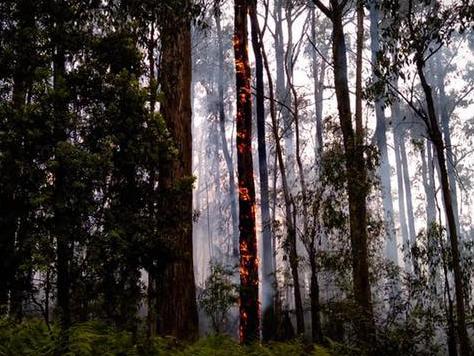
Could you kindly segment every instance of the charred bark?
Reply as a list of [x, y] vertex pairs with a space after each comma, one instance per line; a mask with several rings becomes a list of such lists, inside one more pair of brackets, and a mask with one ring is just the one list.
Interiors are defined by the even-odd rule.
[[237, 104], [236, 123], [237, 133], [236, 131], [239, 198], [239, 226], [240, 234], [239, 238], [240, 256], [240, 339], [241, 343], [250, 343], [259, 339], [259, 334], [258, 271], [257, 246], [255, 212], [255, 189], [253, 177], [252, 138], [252, 121], [251, 88], [250, 84], [251, 74], [248, 53], [248, 42], [247, 19], [250, 4], [248, 0], [235, 0], [234, 7], [234, 36], [233, 40], [235, 59]]

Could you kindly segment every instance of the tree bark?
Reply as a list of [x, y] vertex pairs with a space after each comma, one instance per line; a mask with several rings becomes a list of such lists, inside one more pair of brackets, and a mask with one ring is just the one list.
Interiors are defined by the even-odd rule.
[[451, 248], [452, 260], [452, 266], [454, 274], [457, 324], [457, 328], [460, 346], [460, 352], [461, 356], [466, 356], [470, 355], [471, 349], [466, 327], [465, 315], [464, 294], [465, 293], [461, 266], [457, 228], [448, 174], [444, 149], [444, 144], [442, 135], [435, 109], [432, 90], [425, 77], [424, 68], [425, 62], [421, 53], [417, 53], [415, 56], [417, 71], [425, 96], [427, 109], [427, 117], [424, 119], [428, 127], [428, 134], [436, 150], [438, 161], [440, 176], [440, 181], [442, 190]]
[[[326, 70], [326, 62], [324, 58], [320, 61], [319, 67], [317, 58], [318, 56], [316, 49], [312, 53], [312, 65], [314, 85], [315, 114], [316, 128], [316, 157], [320, 157], [323, 149], [323, 95]], [[315, 10], [311, 9], [311, 36], [313, 44], [316, 45], [316, 21]]]
[[[380, 160], [379, 173], [381, 185], [382, 202], [384, 210], [384, 216], [386, 240], [386, 257], [397, 266], [398, 264], [398, 253], [397, 242], [394, 223], [394, 210], [391, 189], [391, 169], [388, 154], [386, 131], [386, 119], [383, 106], [383, 100], [377, 95], [374, 103], [375, 107], [376, 123], [376, 129], [375, 133], [377, 146], [380, 154]], [[377, 73], [378, 69], [377, 54], [380, 49], [379, 42], [379, 11], [374, 0], [370, 1], [370, 25], [371, 47], [371, 59], [373, 67], [372, 73], [374, 82], [379, 80]]]
[[268, 341], [274, 337], [275, 333], [274, 309], [275, 289], [275, 272], [273, 268], [273, 259], [274, 247], [272, 242], [271, 222], [269, 200], [269, 192], [267, 158], [266, 145], [264, 96], [263, 63], [262, 50], [260, 40], [260, 29], [257, 14], [257, 5], [256, 1], [252, 1], [250, 8], [251, 31], [253, 52], [255, 57], [256, 99], [256, 114], [258, 143], [259, 173], [260, 180], [261, 212], [263, 261], [262, 268], [262, 337], [264, 341]]
[[54, 135], [57, 165], [54, 174], [55, 180], [53, 197], [54, 207], [54, 220], [56, 243], [57, 292], [57, 304], [60, 327], [60, 338], [56, 354], [60, 355], [68, 351], [68, 330], [72, 324], [70, 307], [71, 291], [71, 262], [73, 254], [73, 247], [69, 239], [71, 235], [70, 214], [67, 207], [67, 200], [68, 188], [66, 182], [66, 168], [60, 153], [60, 145], [67, 142], [66, 128], [68, 105], [64, 99], [66, 66], [66, 55], [63, 39], [58, 37], [64, 32], [64, 16], [63, 11], [65, 4], [62, 0], [58, 0], [55, 4], [53, 18], [55, 29], [52, 41], [55, 45], [55, 52], [53, 56], [53, 85], [55, 92], [55, 99], [53, 104], [55, 120]]
[[336, 0], [331, 0], [331, 11], [319, 1], [315, 0], [315, 4], [331, 19], [333, 25], [332, 36], [332, 45], [334, 72], [334, 81], [340, 125], [342, 130], [346, 164], [347, 188], [349, 203], [350, 235], [351, 240], [353, 291], [356, 304], [359, 309], [354, 321], [356, 331], [360, 342], [369, 349], [374, 347], [375, 329], [370, 287], [369, 274], [367, 220], [367, 209], [366, 200], [368, 192], [367, 176], [363, 148], [356, 136], [361, 132], [361, 125], [356, 126], [356, 133], [353, 128], [348, 85], [347, 62], [347, 52], [343, 27], [343, 9]]
[[192, 216], [192, 151], [191, 122], [192, 118], [191, 107], [191, 28], [189, 19], [170, 12], [166, 13], [162, 21], [161, 36], [161, 66], [160, 83], [164, 98], [161, 104], [160, 110], [177, 150], [177, 157], [163, 163], [160, 172], [159, 183], [163, 195], [160, 212], [167, 222], [163, 234], [178, 250], [172, 260], [164, 266], [164, 270], [157, 280], [157, 293], [158, 333], [162, 335], [172, 335], [180, 339], [192, 340], [198, 337], [198, 322], [193, 265]]
[[429, 141], [426, 141], [420, 151], [420, 156], [422, 164], [422, 177], [423, 185], [425, 193], [426, 201], [426, 211], [427, 231], [431, 228], [432, 224], [436, 222], [436, 207], [435, 196], [434, 177], [433, 160], [431, 150], [431, 145]]
[[240, 235], [239, 239], [240, 255], [240, 341], [246, 344], [258, 340], [259, 336], [258, 269], [257, 246], [255, 215], [255, 189], [253, 177], [252, 138], [252, 122], [251, 89], [250, 82], [251, 76], [248, 53], [247, 17], [249, 9], [249, 0], [234, 0], [234, 35], [233, 42], [234, 46], [236, 77], [237, 108], [236, 119], [238, 177], [239, 195], [239, 225]]
[[293, 45], [291, 39], [291, 18], [287, 16], [289, 11], [285, 11], [286, 19], [288, 23], [289, 38], [286, 44], [286, 52], [283, 28], [284, 17], [282, 9], [287, 6], [284, 0], [276, 0], [274, 5], [275, 19], [275, 52], [276, 74], [276, 98], [280, 106], [281, 119], [283, 124], [283, 135], [285, 152], [284, 150], [285, 165], [287, 168], [287, 178], [289, 189], [292, 189], [294, 182], [293, 168], [288, 169], [292, 164], [293, 160], [294, 146], [293, 131], [290, 113], [288, 109], [290, 105], [290, 91], [285, 79], [289, 70], [287, 58], [291, 58], [288, 52]]
[[446, 153], [448, 178], [452, 197], [453, 211], [458, 234], [460, 234], [459, 215], [457, 193], [457, 187], [455, 167], [455, 157], [453, 151], [451, 136], [450, 120], [450, 116], [448, 113], [448, 105], [444, 82], [445, 78], [443, 74], [443, 70], [439, 55], [435, 56], [436, 70], [435, 74], [436, 82], [439, 92], [439, 119], [443, 136]]
[[[414, 215], [413, 202], [411, 190], [411, 181], [406, 150], [406, 145], [405, 136], [402, 132], [399, 137], [400, 141], [399, 147], [400, 151], [401, 162], [403, 171], [403, 176], [405, 191], [406, 213], [407, 213], [406, 217], [408, 224], [408, 239], [404, 242], [406, 248], [411, 249], [416, 247], [416, 234], [414, 220]], [[413, 266], [413, 269], [417, 275], [419, 271], [417, 259], [410, 253], [410, 260]]]

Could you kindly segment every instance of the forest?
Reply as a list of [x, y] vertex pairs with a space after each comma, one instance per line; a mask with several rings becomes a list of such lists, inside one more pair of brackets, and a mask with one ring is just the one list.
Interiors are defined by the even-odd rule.
[[147, 355], [283, 355], [341, 356], [346, 355], [427, 355], [474, 356], [474, 0], [1, 0], [0, 7], [0, 356]]

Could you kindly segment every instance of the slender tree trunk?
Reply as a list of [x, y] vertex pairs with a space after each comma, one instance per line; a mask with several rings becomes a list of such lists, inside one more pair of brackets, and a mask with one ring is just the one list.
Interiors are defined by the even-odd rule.
[[[68, 188], [66, 184], [66, 169], [61, 152], [57, 152], [57, 167], [54, 173], [55, 178], [54, 197], [54, 215], [56, 242], [56, 246], [57, 290], [57, 305], [61, 330], [60, 342], [56, 353], [59, 355], [68, 351], [68, 330], [71, 325], [71, 312], [70, 308], [71, 290], [71, 261], [73, 254], [73, 248], [71, 242], [69, 241], [71, 234], [69, 221], [71, 217], [67, 210], [67, 202]], [[58, 151], [61, 144], [67, 142], [66, 124], [67, 120], [67, 103], [64, 98], [66, 66], [66, 56], [63, 39], [53, 36], [52, 40], [56, 47], [53, 57], [53, 82], [55, 93], [54, 112], [56, 123], [54, 130], [54, 138], [56, 145], [56, 150]], [[55, 33], [62, 34], [64, 30], [64, 15], [62, 12], [65, 5], [62, 0], [58, 0], [55, 5], [54, 18]]]
[[456, 336], [453, 303], [450, 288], [448, 274], [449, 276], [446, 258], [446, 251], [442, 246], [442, 262], [444, 278], [445, 292], [446, 297], [448, 305], [447, 308], [447, 322], [448, 326], [447, 331], [447, 340], [448, 352], [449, 356], [457, 356]]
[[273, 255], [274, 247], [272, 243], [271, 220], [270, 214], [268, 174], [266, 145], [265, 122], [264, 90], [262, 50], [260, 40], [260, 31], [257, 14], [257, 6], [256, 1], [253, 1], [250, 7], [250, 14], [252, 34], [252, 45], [255, 57], [256, 95], [256, 109], [259, 163], [260, 188], [261, 202], [262, 246], [263, 263], [262, 268], [262, 336], [264, 341], [272, 339], [275, 334], [274, 306], [275, 292], [275, 272], [273, 268]]
[[367, 226], [367, 209], [366, 200], [368, 192], [367, 175], [362, 146], [357, 144], [360, 140], [356, 136], [361, 134], [361, 125], [356, 125], [356, 132], [354, 133], [352, 122], [348, 84], [347, 63], [346, 57], [347, 53], [342, 22], [343, 10], [340, 6], [333, 4], [332, 17], [333, 29], [332, 34], [333, 48], [334, 80], [339, 118], [343, 136], [343, 140], [346, 158], [347, 184], [349, 203], [350, 234], [352, 251], [353, 281], [354, 297], [360, 314], [354, 321], [359, 340], [370, 348], [374, 346], [375, 330], [369, 278], [368, 243]]
[[252, 141], [252, 118], [251, 95], [251, 74], [248, 53], [247, 17], [249, 9], [249, 0], [234, 0], [234, 46], [236, 77], [237, 109], [236, 119], [237, 131], [237, 160], [238, 164], [240, 236], [239, 240], [240, 254], [240, 280], [241, 284], [240, 295], [240, 342], [249, 343], [259, 339], [258, 275], [257, 243], [255, 213], [255, 190], [253, 176]]
[[[347, 52], [344, 34], [343, 23], [344, 9], [337, 0], [330, 0], [330, 8], [326, 7], [320, 0], [313, 0], [316, 6], [331, 20], [333, 25], [332, 34], [332, 45], [334, 73], [334, 83], [340, 124], [342, 131], [346, 162], [347, 186], [349, 205], [350, 235], [351, 239], [353, 290], [355, 301], [359, 309], [360, 316], [356, 317], [354, 322], [359, 341], [369, 349], [373, 349], [375, 340], [375, 329], [369, 277], [367, 217], [367, 204], [366, 200], [368, 193], [367, 175], [362, 142], [363, 130], [361, 119], [360, 104], [356, 104], [356, 130], [355, 134], [352, 123], [347, 68]], [[363, 11], [362, 3], [358, 3], [358, 9], [359, 37], [362, 31], [360, 27], [362, 23], [361, 15]]]
[[186, 18], [181, 18], [172, 13], [167, 13], [163, 19], [161, 31], [161, 68], [160, 83], [164, 98], [160, 109], [176, 148], [178, 157], [163, 164], [160, 170], [159, 182], [163, 195], [160, 214], [168, 220], [162, 234], [177, 247], [176, 255], [172, 261], [165, 265], [164, 270], [157, 283], [158, 309], [158, 333], [162, 335], [172, 335], [181, 339], [194, 340], [198, 335], [198, 323], [193, 264], [192, 217], [192, 143], [191, 122], [192, 118], [191, 109], [191, 35], [190, 20]]
[[[316, 155], [318, 158], [321, 154], [323, 149], [323, 93], [324, 89], [323, 88], [325, 79], [326, 67], [326, 62], [322, 58], [318, 66], [318, 54], [315, 49], [312, 53], [312, 65], [314, 84], [315, 117], [316, 125]], [[313, 44], [316, 45], [316, 26], [315, 9], [311, 9], [311, 36]]]
[[[297, 93], [292, 81], [293, 81], [293, 75], [292, 64], [287, 62], [290, 60], [287, 53], [286, 68], [287, 82], [287, 86], [292, 96], [288, 101], [293, 103], [292, 120], [294, 125], [296, 142], [295, 151], [297, 167], [301, 189], [302, 201], [303, 235], [304, 233], [305, 237], [308, 232], [308, 221], [307, 200], [306, 187], [303, 163], [301, 156], [300, 144], [299, 121], [298, 102]], [[304, 313], [299, 278], [297, 250], [296, 231], [295, 229], [294, 243], [292, 239], [290, 248], [292, 252], [290, 255], [290, 265], [292, 272], [294, 289], [295, 307], [297, 326], [297, 332], [299, 335], [303, 335], [305, 330]], [[294, 205], [293, 212], [293, 218], [294, 224], [296, 227], [296, 208]], [[291, 39], [291, 21], [289, 21], [289, 36]], [[287, 17], [291, 18], [291, 11], [287, 10]], [[292, 160], [287, 160], [287, 167], [291, 164]], [[289, 38], [289, 42], [291, 45], [291, 41]]]
[[454, 274], [455, 290], [456, 308], [458, 336], [460, 345], [460, 352], [461, 356], [470, 356], [471, 348], [466, 328], [464, 299], [464, 286], [461, 265], [459, 249], [458, 235], [449, 179], [446, 163], [443, 138], [439, 125], [434, 104], [432, 90], [426, 79], [424, 72], [424, 67], [425, 63], [421, 54], [417, 53], [415, 59], [417, 70], [425, 96], [428, 114], [425, 119], [428, 126], [428, 133], [436, 150], [440, 174], [440, 180], [444, 202], [450, 242], [452, 258], [452, 266]]
[[234, 165], [232, 157], [229, 151], [226, 136], [225, 120], [224, 99], [224, 54], [222, 32], [220, 18], [220, 10], [216, 10], [217, 12], [215, 17], [218, 42], [218, 57], [219, 61], [218, 84], [218, 100], [219, 120], [222, 149], [228, 172], [229, 186], [229, 195], [232, 223], [232, 253], [234, 257], [238, 257], [239, 251], [238, 211], [235, 190]]
[[364, 27], [363, 23], [364, 19], [364, 4], [362, 0], [357, 0], [356, 5], [357, 30], [356, 39], [356, 76], [355, 109], [356, 142], [356, 147], [360, 147], [363, 145], [364, 137], [363, 123], [362, 112], [362, 94], [363, 96], [362, 87], [362, 55], [364, 39]]
[[442, 74], [443, 69], [438, 55], [435, 58], [436, 68], [436, 72], [435, 76], [437, 81], [437, 85], [439, 92], [439, 119], [443, 136], [446, 153], [448, 178], [451, 192], [453, 209], [454, 216], [458, 234], [460, 233], [459, 216], [457, 194], [457, 184], [455, 168], [455, 159], [452, 144], [450, 124], [450, 117], [448, 113], [448, 105], [444, 82], [444, 77]]
[[[156, 73], [155, 50], [156, 46], [155, 33], [155, 18], [152, 16], [150, 35], [147, 45], [148, 45], [149, 82], [150, 110], [150, 118], [153, 119], [155, 115], [155, 111], [157, 96], [157, 80]], [[156, 336], [157, 332], [157, 317], [156, 280], [155, 271], [149, 269], [148, 274], [147, 297], [147, 337], [152, 338]], [[154, 173], [150, 179], [150, 190], [153, 191], [157, 180]], [[151, 203], [149, 209], [151, 214], [155, 214], [155, 208]]]
[[[429, 235], [430, 230], [433, 228], [433, 224], [436, 223], [436, 208], [434, 178], [432, 175], [433, 171], [433, 166], [430, 143], [426, 139], [426, 144], [424, 143], [420, 150], [420, 158], [422, 165], [422, 179], [425, 195], [426, 227], [426, 231]], [[433, 285], [437, 285], [438, 280], [437, 275], [436, 266], [429, 266], [430, 282]], [[428, 246], [433, 249], [437, 248], [438, 243], [434, 239], [430, 238], [428, 242]]]
[[315, 238], [313, 238], [310, 244], [309, 253], [309, 257], [311, 273], [310, 288], [311, 312], [312, 339], [316, 343], [323, 343], [323, 336], [321, 322], [321, 313], [320, 296], [320, 292], [318, 280], [318, 270], [316, 258], [316, 253]]
[[[292, 33], [291, 4], [285, 4], [285, 14], [288, 27], [288, 40], [286, 44], [286, 54], [284, 47], [283, 26], [282, 28], [283, 19], [282, 15], [283, 1], [280, 0], [275, 3], [275, 13], [277, 20], [275, 23], [275, 44], [277, 71], [276, 84], [277, 101], [281, 104], [281, 113], [283, 124], [283, 136], [285, 144], [285, 159], [284, 163], [279, 165], [282, 176], [285, 175], [283, 186], [285, 201], [287, 236], [287, 241], [289, 262], [293, 283], [293, 292], [295, 303], [295, 310], [298, 334], [304, 334], [304, 315], [298, 269], [299, 265], [297, 248], [296, 223], [296, 214], [292, 192], [294, 181], [293, 159], [294, 155], [294, 135], [292, 119], [289, 108], [291, 100], [290, 95], [291, 86], [289, 82], [292, 78], [293, 72], [291, 61], [292, 56], [291, 54], [293, 45], [292, 40]], [[283, 151], [279, 143], [279, 147], [283, 156]], [[278, 132], [275, 139], [279, 139]], [[287, 80], [285, 86], [285, 75]]]
[[[323, 343], [323, 336], [321, 324], [321, 318], [320, 291], [318, 279], [318, 270], [316, 258], [316, 234], [313, 232], [310, 236], [305, 238], [310, 238], [308, 249], [308, 256], [311, 276], [310, 281], [311, 322], [312, 340], [316, 343]], [[316, 127], [316, 148], [315, 153], [316, 161], [315, 165], [318, 166], [323, 150], [323, 127], [322, 123], [323, 105], [323, 89], [326, 66], [326, 62], [322, 58], [318, 66], [318, 55], [315, 49], [312, 53], [312, 66], [314, 82], [315, 115]], [[311, 36], [313, 44], [316, 45], [316, 27], [315, 8], [311, 9]], [[313, 212], [313, 219], [316, 219], [318, 212]]]
[[[411, 190], [411, 181], [406, 150], [406, 143], [405, 138], [403, 132], [399, 138], [401, 142], [399, 146], [402, 166], [405, 191], [405, 198], [407, 211], [408, 233], [408, 239], [406, 242], [405, 247], [411, 249], [416, 247], [416, 234], [414, 220], [414, 215], [413, 202]], [[411, 260], [415, 273], [420, 273], [419, 268], [417, 260], [410, 252]]]
[[[406, 212], [405, 196], [404, 177], [404, 173], [402, 163], [401, 152], [400, 145], [404, 143], [401, 140], [401, 134], [400, 132], [401, 128], [397, 127], [394, 130], [394, 145], [395, 157], [397, 180], [398, 203], [399, 213], [399, 220], [402, 239], [404, 246], [408, 246], [409, 237]], [[399, 120], [401, 115], [399, 105], [397, 102], [394, 102], [392, 106], [392, 121]], [[413, 271], [411, 262], [407, 262], [409, 263], [405, 263], [405, 269], [410, 273]], [[409, 254], [409, 250], [407, 253]]]
[[[394, 224], [394, 212], [391, 189], [391, 169], [388, 155], [386, 131], [386, 119], [384, 111], [383, 101], [379, 96], [375, 99], [376, 129], [375, 135], [377, 145], [380, 155], [380, 160], [379, 173], [381, 185], [382, 200], [384, 211], [385, 232], [387, 237], [386, 242], [386, 255], [388, 259], [396, 265], [398, 265], [398, 253], [397, 242]], [[370, 24], [371, 46], [371, 59], [373, 66], [372, 74], [374, 78], [374, 81], [378, 81], [377, 72], [378, 65], [377, 62], [377, 54], [380, 49], [379, 42], [379, 11], [374, 0], [370, 1]]]
[[[287, 6], [284, 0], [276, 0], [274, 5], [275, 19], [275, 52], [276, 74], [276, 98], [280, 106], [281, 119], [283, 124], [283, 135], [285, 151], [284, 153], [285, 161], [285, 165], [287, 168], [287, 179], [290, 190], [293, 187], [294, 181], [293, 169], [290, 168], [292, 163], [294, 148], [293, 131], [289, 109], [290, 104], [290, 97], [289, 88], [286, 83], [287, 72], [291, 70], [287, 61], [291, 56], [288, 52], [290, 52], [293, 45], [291, 39], [291, 18], [285, 16], [288, 24], [289, 37], [287, 42], [285, 52], [285, 44], [283, 26], [284, 18], [282, 9]], [[285, 15], [292, 14], [291, 12], [285, 11]]]
[[436, 222], [436, 213], [435, 192], [433, 171], [432, 162], [431, 146], [429, 141], [425, 143], [420, 151], [420, 156], [422, 164], [422, 177], [426, 200], [426, 213], [427, 229], [429, 230], [434, 222]]
[[[278, 128], [276, 111], [274, 85], [270, 70], [269, 61], [265, 50], [261, 32], [259, 34], [264, 67], [269, 89], [269, 103], [272, 133], [275, 141], [275, 152], [276, 150], [274, 165], [275, 172], [274, 174], [273, 189], [275, 196], [273, 203], [273, 220], [275, 220], [276, 204], [277, 164], [281, 175], [282, 185], [285, 204], [286, 215], [291, 217], [291, 207], [293, 206], [293, 202], [291, 194], [289, 190], [288, 185], [281, 143], [281, 138], [278, 132]], [[285, 339], [284, 320], [283, 322], [282, 304], [279, 290], [277, 285], [276, 289], [275, 302], [276, 330], [276, 339], [281, 340]], [[291, 232], [295, 232], [292, 219], [286, 217], [287, 237], [287, 241], [289, 241]], [[273, 268], [276, 272], [276, 249], [273, 256]], [[273, 245], [276, 246], [275, 236], [273, 234]]]

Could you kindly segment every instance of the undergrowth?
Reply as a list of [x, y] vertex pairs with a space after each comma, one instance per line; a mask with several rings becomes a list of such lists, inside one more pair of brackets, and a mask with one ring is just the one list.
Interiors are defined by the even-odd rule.
[[[183, 344], [171, 338], [155, 338], [151, 340], [138, 336], [135, 341], [131, 333], [117, 330], [101, 322], [93, 321], [79, 324], [71, 328], [69, 335], [69, 352], [63, 356], [153, 356], [158, 355], [181, 356], [271, 356], [296, 356], [300, 355], [323, 356], [329, 356], [333, 354], [321, 347], [307, 344], [297, 341], [264, 345], [257, 344], [249, 346], [242, 346], [227, 336], [219, 335], [205, 337], [192, 344]], [[56, 326], [49, 327], [41, 320], [31, 319], [18, 324], [8, 320], [0, 320], [0, 356], [53, 356], [58, 338], [58, 330]]]

